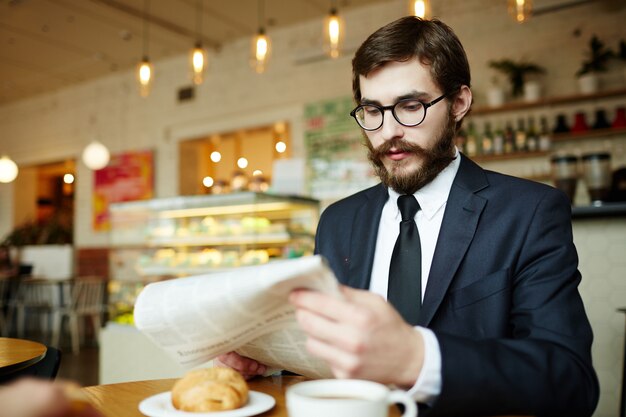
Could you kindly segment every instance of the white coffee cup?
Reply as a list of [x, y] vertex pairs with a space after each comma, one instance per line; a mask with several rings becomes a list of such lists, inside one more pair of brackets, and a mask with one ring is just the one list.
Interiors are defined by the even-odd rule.
[[298, 383], [288, 388], [286, 392], [287, 407], [289, 417], [387, 417], [390, 404], [402, 403], [405, 407], [405, 411], [402, 417], [417, 417], [417, 408], [415, 402], [405, 391], [397, 390], [392, 390], [381, 384], [374, 382], [362, 380], [332, 379], [325, 379]]

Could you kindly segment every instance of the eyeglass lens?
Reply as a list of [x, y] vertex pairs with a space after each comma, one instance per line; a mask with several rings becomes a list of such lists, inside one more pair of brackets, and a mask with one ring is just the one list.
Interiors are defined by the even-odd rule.
[[[415, 100], [404, 100], [396, 103], [392, 109], [392, 113], [395, 119], [400, 123], [407, 126], [414, 126], [422, 122], [425, 117], [425, 107], [422, 102]], [[355, 110], [355, 117], [360, 126], [365, 129], [372, 130], [378, 129], [383, 124], [384, 110], [376, 106], [370, 105], [362, 105]]]

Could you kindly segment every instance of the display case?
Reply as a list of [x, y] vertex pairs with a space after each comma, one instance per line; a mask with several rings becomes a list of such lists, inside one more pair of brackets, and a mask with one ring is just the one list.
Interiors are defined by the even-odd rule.
[[243, 266], [263, 264], [273, 260], [299, 257], [313, 253], [315, 232], [319, 215], [319, 201], [302, 197], [273, 195], [264, 193], [244, 192], [222, 195], [190, 196], [111, 204], [110, 209], [111, 221], [110, 244], [110, 270], [109, 299], [112, 319], [119, 322], [131, 322], [133, 301], [146, 283], [160, 280], [216, 272]]

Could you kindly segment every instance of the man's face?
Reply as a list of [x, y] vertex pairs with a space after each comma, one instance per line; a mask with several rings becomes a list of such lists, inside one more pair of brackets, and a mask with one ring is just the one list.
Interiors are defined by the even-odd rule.
[[[454, 158], [453, 140], [455, 132], [455, 120], [449, 113], [448, 100], [444, 100], [428, 108], [423, 122], [417, 126], [407, 127], [400, 124], [389, 111], [385, 111], [383, 124], [379, 129], [372, 131], [365, 131], [369, 152], [368, 156], [382, 182], [402, 194], [411, 194], [433, 180]], [[392, 105], [404, 98], [413, 98], [426, 103], [430, 102], [443, 94], [430, 75], [429, 68], [420, 63], [416, 58], [405, 62], [391, 62], [365, 77], [360, 76], [361, 102], [387, 106]]]

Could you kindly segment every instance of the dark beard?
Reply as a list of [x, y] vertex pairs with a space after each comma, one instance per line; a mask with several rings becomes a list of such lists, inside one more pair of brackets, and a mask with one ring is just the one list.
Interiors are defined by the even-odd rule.
[[[403, 139], [394, 139], [386, 141], [377, 148], [373, 148], [369, 139], [365, 138], [365, 143], [368, 149], [368, 158], [372, 164], [376, 174], [384, 185], [391, 188], [401, 194], [413, 194], [429, 183], [455, 159], [453, 143], [456, 132], [456, 122], [449, 114], [447, 122], [432, 149], [426, 149], [416, 144], [411, 143]], [[417, 171], [406, 174], [401, 173], [403, 161], [392, 162], [393, 166], [388, 171], [381, 160], [392, 148], [404, 152], [412, 153], [422, 160], [422, 165]]]

